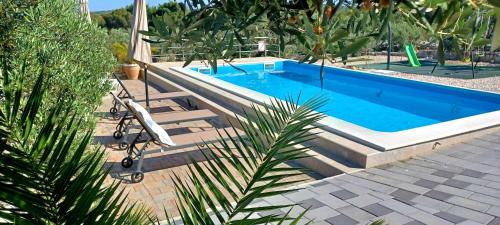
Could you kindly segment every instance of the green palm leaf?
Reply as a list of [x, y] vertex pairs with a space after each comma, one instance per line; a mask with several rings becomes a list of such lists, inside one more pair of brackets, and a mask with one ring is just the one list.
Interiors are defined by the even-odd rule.
[[[79, 115], [65, 104], [59, 104], [48, 112], [40, 111], [43, 105], [42, 98], [46, 93], [46, 76], [42, 69], [32, 91], [23, 90], [23, 73], [8, 71], [0, 71], [3, 82], [1, 88], [5, 94], [1, 102], [0, 121], [0, 221], [21, 224], [141, 224], [154, 219], [149, 216], [149, 212], [141, 207], [127, 202], [125, 193], [119, 189], [119, 182], [108, 185], [104, 183], [108, 173], [108, 169], [104, 167], [104, 153], [101, 149], [88, 146], [92, 139], [92, 130], [81, 130], [78, 119]], [[78, 134], [84, 132], [83, 138], [77, 138]], [[41, 123], [41, 127], [34, 126]]]
[[[239, 133], [233, 125], [232, 129], [239, 135], [228, 140], [221, 139], [216, 143], [204, 145], [209, 149], [204, 151], [199, 147], [205, 159], [201, 163], [192, 159], [192, 164], [188, 166], [189, 179], [182, 179], [176, 174], [172, 175], [178, 200], [177, 205], [183, 224], [215, 224], [207, 210], [211, 210], [218, 223], [225, 224], [262, 224], [275, 222], [280, 224], [284, 221], [293, 219], [288, 214], [282, 215], [268, 215], [255, 218], [250, 216], [266, 211], [292, 207], [294, 205], [255, 206], [251, 204], [261, 198], [287, 193], [296, 190], [283, 188], [302, 182], [297, 176], [303, 175], [306, 170], [300, 168], [282, 167], [284, 163], [304, 157], [305, 147], [300, 147], [304, 142], [312, 139], [311, 134], [315, 123], [323, 118], [323, 114], [316, 112], [327, 100], [323, 97], [315, 97], [299, 105], [290, 98], [286, 101], [274, 100], [267, 106], [259, 106], [253, 105], [250, 111], [244, 113], [245, 118], [237, 117], [239, 126], [244, 133]], [[167, 214], [169, 224], [174, 221]]]

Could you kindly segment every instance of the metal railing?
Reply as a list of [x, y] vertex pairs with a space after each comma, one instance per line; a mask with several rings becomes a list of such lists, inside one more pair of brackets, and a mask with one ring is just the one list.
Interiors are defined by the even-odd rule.
[[[152, 55], [153, 60], [154, 62], [177, 61], [184, 61], [190, 57], [195, 53], [190, 49], [182, 45], [178, 46], [163, 46], [160, 44], [153, 44], [151, 45], [153, 52], [157, 51], [157, 53]], [[238, 58], [263, 56], [266, 57], [268, 56], [281, 57], [282, 51], [279, 44], [266, 44], [266, 50], [260, 53], [257, 48], [259, 44], [247, 44], [245, 45], [238, 45], [234, 46], [239, 50], [236, 51], [234, 56]], [[203, 55], [207, 53], [200, 52], [196, 53], [200, 56], [199, 60], [204, 59]]]

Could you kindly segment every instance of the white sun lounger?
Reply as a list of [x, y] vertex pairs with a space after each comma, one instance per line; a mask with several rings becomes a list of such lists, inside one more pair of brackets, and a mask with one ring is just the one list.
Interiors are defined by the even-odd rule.
[[[175, 92], [171, 92], [161, 93], [149, 94], [149, 101], [167, 100], [182, 99], [186, 99], [192, 97], [189, 93], [182, 91]], [[137, 102], [146, 102], [146, 95], [132, 95], [123, 82], [119, 78], [116, 74], [112, 73], [122, 90], [115, 95], [120, 99], [131, 99]], [[114, 98], [111, 109], [109, 111], [114, 119], [119, 119], [118, 111], [119, 113], [121, 106]], [[190, 104], [189, 101], [188, 99], [188, 104]]]
[[[241, 131], [232, 129], [216, 129], [200, 132], [169, 136], [164, 129], [159, 126], [152, 118], [150, 114], [140, 105], [130, 100], [125, 100], [124, 103], [134, 116], [142, 127], [141, 131], [130, 145], [127, 152], [128, 156], [121, 161], [121, 165], [126, 168], [130, 168], [133, 164], [133, 159], [138, 157], [138, 162], [137, 167], [131, 176], [133, 182], [139, 182], [143, 180], [144, 176], [142, 169], [143, 162], [145, 155], [157, 153], [166, 151], [186, 148], [196, 146], [204, 146], [204, 144], [217, 142], [220, 138], [220, 133], [223, 139], [228, 139], [232, 137], [244, 136]], [[149, 143], [153, 141], [158, 144], [161, 148], [146, 150]], [[144, 143], [140, 148], [135, 146], [140, 142]], [[138, 140], [143, 136], [146, 136], [146, 140], [142, 141]]]
[[[218, 115], [207, 109], [202, 109], [200, 110], [187, 111], [177, 112], [170, 112], [156, 113], [150, 114], [153, 120], [160, 125], [171, 124], [194, 121], [204, 120], [211, 121], [219, 117]], [[119, 145], [119, 149], [124, 149], [128, 148], [129, 143], [128, 136], [131, 129], [140, 128], [142, 127], [139, 125], [133, 124], [134, 116], [131, 116], [130, 111], [123, 101], [122, 99], [118, 98], [113, 92], [109, 93], [112, 95], [114, 99], [119, 105], [124, 107], [127, 111], [118, 124], [114, 133], [113, 134], [114, 139], [122, 139]]]

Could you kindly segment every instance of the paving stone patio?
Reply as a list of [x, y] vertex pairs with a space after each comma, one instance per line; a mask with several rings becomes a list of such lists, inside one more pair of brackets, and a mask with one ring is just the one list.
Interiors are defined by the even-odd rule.
[[[408, 225], [427, 224], [443, 225], [450, 224], [470, 225], [477, 224], [500, 225], [500, 131], [429, 154], [420, 156], [406, 161], [397, 162], [375, 168], [370, 168], [359, 172], [327, 178], [306, 185], [303, 190], [281, 196], [271, 197], [255, 204], [261, 205], [298, 203], [298, 209], [292, 211], [291, 215], [298, 215], [304, 208], [309, 208], [304, 223], [310, 220], [315, 224], [353, 225], [358, 224], [367, 224], [378, 219], [383, 219], [390, 225], [404, 224]], [[288, 209], [272, 212], [284, 214]]]
[[[165, 219], [164, 208], [170, 215], [177, 216], [177, 212], [175, 202], [176, 197], [174, 190], [174, 186], [170, 176], [175, 173], [182, 177], [186, 177], [187, 166], [190, 162], [189, 156], [196, 160], [203, 160], [202, 154], [195, 147], [155, 154], [147, 155], [144, 161], [143, 170], [145, 174], [144, 180], [139, 183], [131, 183], [129, 174], [136, 168], [125, 169], [121, 167], [120, 162], [126, 155], [126, 151], [118, 149], [118, 140], [115, 140], [112, 136], [118, 121], [111, 118], [108, 112], [111, 105], [111, 94], [103, 98], [103, 104], [95, 111], [99, 118], [94, 135], [95, 142], [102, 145], [108, 156], [107, 166], [111, 168], [111, 173], [107, 180], [107, 184], [114, 182], [120, 182], [122, 187], [128, 195], [128, 199], [132, 201], [141, 203], [148, 208], [161, 219]], [[171, 135], [188, 133], [214, 129], [214, 124], [202, 120], [176, 124], [162, 125], [168, 132]], [[163, 100], [161, 101], [151, 101], [151, 105], [152, 111], [172, 112], [195, 110], [183, 101]], [[132, 81], [124, 80], [125, 85], [128, 87], [133, 95], [139, 95], [144, 94], [144, 83], [141, 81]], [[293, 179], [303, 179], [306, 183], [317, 179], [308, 175], [304, 175]], [[150, 92], [151, 94], [160, 92], [158, 87], [150, 86]], [[148, 148], [153, 148], [158, 147], [152, 144]]]
[[[393, 163], [350, 174], [345, 174], [316, 181], [311, 177], [302, 177], [312, 182], [304, 185], [305, 189], [284, 195], [270, 197], [254, 203], [255, 205], [284, 204], [298, 203], [290, 212], [290, 216], [296, 216], [308, 208], [303, 223], [313, 220], [313, 224], [365, 224], [378, 219], [383, 219], [391, 225], [402, 224], [462, 224], [477, 224], [500, 225], [500, 131], [429, 154], [420, 156], [406, 161]], [[170, 177], [172, 173], [184, 174], [187, 167], [186, 155], [197, 157], [196, 152], [186, 150], [152, 156], [145, 164], [145, 180], [137, 184], [131, 184], [126, 177], [128, 171], [121, 168], [119, 163], [126, 153], [117, 148], [117, 141], [111, 137], [117, 122], [107, 117], [111, 98], [105, 98], [103, 104], [96, 112], [103, 117], [99, 121], [95, 135], [96, 141], [102, 144], [109, 156], [108, 165], [113, 169], [107, 183], [118, 181], [129, 194], [128, 199], [135, 201], [139, 201], [149, 207], [162, 219], [164, 208], [175, 216], [175, 195]], [[198, 121], [185, 124], [174, 124], [167, 128], [172, 132], [195, 132], [199, 130], [213, 129], [212, 125], [205, 121]], [[152, 103], [154, 107], [161, 105], [166, 111], [193, 110], [181, 102], [168, 101]], [[143, 87], [140, 82], [126, 82], [131, 85], [133, 93], [140, 93]], [[264, 215], [286, 213], [290, 208], [262, 213]], [[159, 92], [153, 88], [151, 92]]]

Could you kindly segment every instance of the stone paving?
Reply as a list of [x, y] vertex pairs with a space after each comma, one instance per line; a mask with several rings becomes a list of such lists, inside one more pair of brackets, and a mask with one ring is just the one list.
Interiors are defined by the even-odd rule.
[[[114, 182], [120, 182], [122, 187], [128, 195], [129, 201], [141, 203], [161, 219], [165, 219], [165, 210], [171, 215], [176, 216], [177, 212], [175, 202], [176, 197], [174, 190], [174, 186], [170, 176], [175, 173], [181, 177], [186, 177], [187, 166], [190, 162], [189, 156], [196, 160], [203, 160], [202, 154], [195, 147], [155, 154], [147, 155], [144, 161], [143, 170], [145, 173], [144, 180], [139, 183], [131, 183], [129, 174], [136, 168], [125, 169], [121, 167], [120, 162], [126, 155], [126, 151], [118, 149], [118, 140], [115, 140], [112, 136], [118, 121], [111, 118], [108, 112], [111, 105], [111, 94], [103, 98], [103, 104], [95, 111], [99, 118], [94, 135], [95, 143], [101, 144], [108, 157], [107, 166], [111, 168], [111, 173], [107, 180], [107, 184]], [[212, 129], [215, 129], [214, 124], [203, 120], [176, 124], [162, 125], [167, 131], [171, 135], [195, 132]], [[152, 112], [174, 112], [190, 110], [195, 110], [183, 101], [163, 100], [161, 101], [151, 101]], [[144, 94], [144, 83], [138, 80], [133, 81], [123, 80], [126, 85], [134, 95]], [[306, 182], [315, 180], [317, 178], [307, 175], [294, 178], [299, 180], [302, 179]], [[159, 88], [151, 86], [150, 91], [151, 94], [159, 92]], [[152, 144], [149, 148], [156, 148]]]
[[[305, 189], [284, 195], [271, 197], [258, 201], [254, 205], [283, 204], [300, 204], [291, 209], [290, 214], [295, 217], [308, 207], [303, 223], [312, 220], [314, 224], [365, 224], [380, 218], [392, 225], [401, 224], [477, 224], [500, 225], [500, 131], [429, 154], [420, 156], [406, 161], [398, 162], [349, 174], [345, 174], [316, 181], [311, 177], [302, 177], [310, 182], [303, 185]], [[197, 157], [197, 153], [187, 150], [151, 156], [145, 165], [145, 180], [137, 184], [131, 184], [126, 177], [127, 172], [118, 165], [125, 153], [117, 148], [116, 141], [111, 136], [117, 121], [107, 118], [111, 98], [104, 98], [103, 104], [96, 112], [101, 116], [95, 134], [96, 142], [102, 143], [109, 157], [108, 164], [113, 170], [107, 182], [119, 181], [128, 194], [128, 198], [133, 201], [138, 201], [150, 208], [160, 219], [164, 218], [164, 208], [175, 216], [175, 195], [170, 177], [171, 173], [184, 174], [187, 168], [186, 156]], [[170, 125], [169, 132], [192, 132], [214, 128], [205, 120], [190, 123]], [[162, 106], [165, 111], [193, 110], [181, 102], [168, 101], [153, 103], [153, 106]], [[141, 93], [142, 82], [127, 82], [132, 88], [132, 93]], [[281, 214], [287, 212], [289, 208], [262, 213], [266, 214]], [[150, 93], [159, 91], [153, 88]]]
[[[314, 224], [325, 224], [344, 225], [367, 224], [378, 219], [383, 219], [390, 225], [404, 224], [408, 225], [427, 224], [443, 225], [452, 224], [468, 225], [477, 224], [500, 225], [500, 131], [429, 154], [420, 156], [406, 161], [397, 162], [375, 168], [371, 168], [358, 172], [331, 177], [305, 185], [304, 189], [284, 195], [269, 197], [254, 204], [263, 206], [273, 204], [299, 204], [291, 209], [291, 216], [296, 216], [309, 207], [304, 223], [312, 219]], [[262, 214], [285, 214], [289, 209], [269, 211]]]

